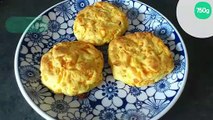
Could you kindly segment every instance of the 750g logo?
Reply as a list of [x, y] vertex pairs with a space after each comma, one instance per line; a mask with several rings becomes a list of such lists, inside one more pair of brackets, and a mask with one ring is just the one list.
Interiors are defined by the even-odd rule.
[[199, 2], [195, 5], [194, 10], [195, 16], [200, 19], [207, 19], [211, 16], [212, 10], [211, 5], [209, 3], [205, 2]]

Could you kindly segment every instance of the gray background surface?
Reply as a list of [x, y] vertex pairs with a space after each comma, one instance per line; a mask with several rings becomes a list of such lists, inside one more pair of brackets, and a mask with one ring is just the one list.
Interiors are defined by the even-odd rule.
[[[176, 19], [176, 7], [178, 0], [141, 0], [145, 3], [153, 7], [159, 11], [167, 17], [174, 25], [178, 30], [182, 36], [188, 50], [189, 62], [189, 74], [187, 83], [183, 93], [180, 98], [171, 110], [165, 115], [160, 119], [165, 120], [212, 120], [213, 118], [213, 56], [212, 52], [213, 46], [213, 37], [206, 39], [197, 39], [190, 36], [185, 33], [180, 27]], [[16, 34], [7, 32], [5, 28], [5, 23], [8, 18], [12, 16], [37, 16], [46, 9], [58, 2], [62, 0], [0, 0], [0, 120], [42, 120], [44, 119], [40, 116], [30, 107], [21, 94], [19, 90], [15, 79], [14, 70], [14, 63], [13, 65], [15, 50], [16, 46], [20, 38], [21, 34]]]

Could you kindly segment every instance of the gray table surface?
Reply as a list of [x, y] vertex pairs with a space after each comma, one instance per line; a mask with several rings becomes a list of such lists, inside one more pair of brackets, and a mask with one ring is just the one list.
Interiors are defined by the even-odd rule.
[[[191, 120], [189, 119], [198, 120], [213, 120], [213, 62], [213, 56], [212, 52], [213, 46], [213, 37], [206, 39], [197, 39], [190, 36], [185, 33], [180, 27], [176, 19], [176, 7], [178, 0], [141, 0], [145, 3], [153, 7], [159, 11], [167, 17], [175, 26], [183, 37], [185, 43], [188, 50], [189, 62], [189, 71], [188, 80], [182, 95], [172, 109], [165, 115], [160, 119], [165, 120]], [[8, 18], [12, 16], [36, 16], [49, 7], [60, 1], [61, 0], [0, 0], [0, 66], [0, 120], [43, 120], [43, 118], [36, 113], [29, 105], [25, 100], [21, 94], [18, 87], [15, 79], [14, 70], [14, 63], [13, 65], [15, 49], [22, 33], [17, 34], [6, 31], [5, 27], [5, 23]]]

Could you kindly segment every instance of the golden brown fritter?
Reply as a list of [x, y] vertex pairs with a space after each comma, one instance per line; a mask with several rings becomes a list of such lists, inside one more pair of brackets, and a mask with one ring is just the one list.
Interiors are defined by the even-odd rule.
[[99, 85], [102, 80], [102, 71], [104, 62], [102, 53], [98, 50], [92, 45], [91, 44], [80, 41], [76, 41], [74, 42], [62, 42], [55, 45], [54, 45], [52, 49], [42, 56], [40, 68], [41, 74], [42, 83], [50, 89], [55, 93], [62, 93], [66, 95], [72, 96], [80, 94], [87, 92], [92, 89], [98, 85]]
[[158, 81], [173, 70], [174, 66], [173, 58], [171, 53], [167, 46], [165, 45], [161, 39], [155, 36], [151, 33], [143, 32], [135, 32], [137, 33], [128, 34], [122, 37], [120, 37], [111, 41], [109, 45], [108, 51], [109, 63], [112, 69], [113, 75], [115, 79], [122, 81], [127, 84], [132, 86], [136, 86], [139, 87], [149, 85]]
[[74, 34], [79, 41], [83, 41], [91, 43], [91, 44], [99, 46], [109, 42], [115, 38], [124, 34], [128, 27], [128, 20], [125, 14], [120, 9], [113, 5], [107, 2], [98, 2], [93, 5], [88, 6], [79, 12], [74, 22], [74, 27], [73, 25], [74, 33]]

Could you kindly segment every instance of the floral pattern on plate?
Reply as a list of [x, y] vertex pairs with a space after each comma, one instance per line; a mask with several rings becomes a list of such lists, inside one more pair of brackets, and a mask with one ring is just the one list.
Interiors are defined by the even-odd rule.
[[42, 14], [34, 21], [24, 34], [21, 40], [16, 60], [17, 64], [16, 68], [18, 72], [17, 81], [21, 83], [23, 88], [34, 104], [39, 107], [38, 113], [42, 112], [48, 115], [47, 119], [49, 118], [65, 120], [75, 119], [82, 120], [96, 120], [133, 119], [141, 120], [156, 119], [160, 117], [159, 114], [169, 110], [174, 102], [178, 99], [179, 95], [182, 90], [186, 81], [187, 67], [187, 61], [186, 49], [184, 48], [184, 44], [178, 32], [165, 17], [155, 10], [142, 2], [129, 0], [107, 0], [110, 2], [119, 7], [127, 16], [129, 20], [129, 27], [127, 33], [130, 33], [140, 31], [147, 31], [153, 33], [162, 39], [172, 52], [175, 63], [175, 67], [173, 71], [158, 82], [150, 86], [138, 88], [129, 86], [113, 78], [112, 73], [107, 61], [107, 46], [102, 46], [96, 47], [103, 52], [105, 61], [103, 73], [103, 80], [102, 84], [96, 87], [96, 88], [85, 94], [86, 98], [75, 97], [77, 96], [71, 97], [63, 95], [55, 94], [47, 88], [41, 84], [39, 66], [40, 68], [40, 60], [43, 54], [47, 52], [55, 43], [66, 41], [73, 41], [76, 39], [73, 33], [73, 23], [78, 12], [87, 6], [100, 0], [68, 0], [70, 1], [65, 1], [53, 7]]

